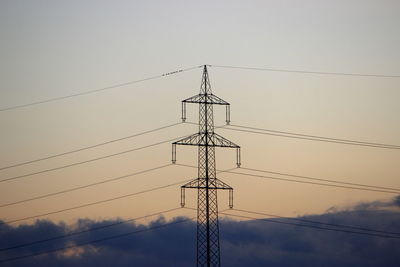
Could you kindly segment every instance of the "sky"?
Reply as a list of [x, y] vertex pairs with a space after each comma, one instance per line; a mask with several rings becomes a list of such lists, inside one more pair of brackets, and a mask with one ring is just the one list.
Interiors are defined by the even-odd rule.
[[[341, 76], [220, 68], [215, 65], [329, 72], [400, 75], [400, 33], [400, 3], [396, 1], [96, 1], [39, 1], [2, 0], [0, 4], [0, 109], [101, 88], [207, 64], [213, 92], [230, 103], [232, 124], [299, 133], [388, 144], [400, 145], [399, 90], [400, 78]], [[180, 122], [180, 101], [199, 92], [202, 68], [195, 68], [184, 72], [91, 94], [0, 112], [0, 168], [64, 152]], [[242, 167], [400, 189], [399, 150], [326, 143], [231, 131], [221, 128], [216, 132], [242, 146]], [[397, 193], [374, 192], [303, 184], [224, 173], [220, 173], [218, 177], [233, 187], [235, 207], [285, 216], [319, 216], [376, 201], [390, 202]], [[167, 143], [145, 149], [76, 166], [0, 183], [0, 204], [5, 204], [125, 175], [171, 163], [171, 145]], [[151, 172], [76, 191], [0, 208], [0, 219], [7, 222], [176, 183], [196, 177], [196, 169], [179, 166], [169, 166]], [[139, 217], [178, 207], [180, 202], [180, 189], [178, 185], [126, 198], [41, 217], [56, 227], [61, 223], [72, 225], [81, 219], [100, 221]], [[0, 170], [1, 180], [140, 147], [196, 132], [196, 125], [180, 124], [163, 130], [84, 151], [14, 168]], [[217, 169], [235, 168], [235, 151], [227, 149], [217, 149]], [[193, 147], [178, 147], [178, 163], [197, 165], [197, 150]], [[166, 221], [178, 216], [194, 216], [194, 211], [178, 210], [164, 215]], [[224, 109], [215, 106], [215, 125], [224, 125]], [[198, 121], [198, 108], [194, 105], [188, 105], [188, 121]], [[219, 208], [226, 209], [228, 205], [228, 194], [219, 192]], [[187, 191], [187, 206], [196, 207], [196, 192]], [[24, 223], [35, 226], [35, 220], [22, 220], [9, 225], [14, 228]], [[154, 219], [149, 218], [137, 222], [146, 225]]]

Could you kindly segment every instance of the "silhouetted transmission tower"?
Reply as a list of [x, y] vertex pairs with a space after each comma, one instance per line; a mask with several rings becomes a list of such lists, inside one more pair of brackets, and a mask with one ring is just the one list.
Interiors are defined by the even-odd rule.
[[176, 163], [176, 145], [187, 145], [198, 146], [198, 177], [181, 187], [181, 202], [182, 208], [185, 204], [185, 188], [194, 188], [198, 189], [197, 226], [197, 266], [220, 266], [220, 254], [219, 237], [218, 214], [217, 189], [229, 190], [229, 207], [233, 208], [233, 189], [216, 177], [215, 147], [221, 147], [236, 148], [237, 166], [240, 167], [240, 147], [232, 142], [214, 132], [213, 104], [226, 106], [226, 123], [229, 124], [230, 120], [230, 104], [213, 94], [212, 93], [206, 64], [204, 66], [201, 85], [200, 94], [193, 96], [182, 101], [182, 121], [186, 121], [186, 103], [199, 103], [199, 132], [190, 136], [177, 141], [172, 144], [172, 162]]

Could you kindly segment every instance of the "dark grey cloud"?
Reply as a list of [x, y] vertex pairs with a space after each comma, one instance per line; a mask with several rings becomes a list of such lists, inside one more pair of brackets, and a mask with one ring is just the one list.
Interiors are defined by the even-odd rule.
[[[306, 228], [292, 225], [285, 225], [255, 220], [240, 222], [229, 219], [221, 219], [220, 229], [222, 266], [270, 266], [274, 267], [309, 266], [340, 267], [355, 266], [380, 266], [385, 267], [400, 266], [400, 239], [391, 239]], [[70, 251], [47, 254], [42, 256], [5, 263], [4, 266], [86, 266], [90, 267], [113, 266], [117, 267], [134, 266], [195, 266], [196, 222], [189, 221], [156, 230], [98, 243]], [[0, 225], [0, 248], [1, 248], [68, 233], [72, 231], [78, 231], [112, 223], [119, 220], [96, 221], [82, 218], [74, 225], [58, 224], [45, 220], [40, 220], [33, 224], [14, 227], [6, 224]], [[354, 209], [302, 217], [302, 219], [319, 221], [329, 223], [360, 226], [394, 232], [400, 232], [400, 212], [396, 210], [373, 209], [371, 204], [367, 210], [358, 205]], [[161, 217], [148, 225], [132, 224], [124, 224], [63, 239], [13, 250], [0, 252], [0, 259], [4, 259], [61, 247], [165, 224], [165, 219]], [[391, 202], [394, 204], [400, 202], [398, 197]], [[175, 217], [175, 222], [183, 219]]]
[[395, 206], [396, 205], [398, 207], [400, 207], [400, 195], [396, 197], [393, 202]]

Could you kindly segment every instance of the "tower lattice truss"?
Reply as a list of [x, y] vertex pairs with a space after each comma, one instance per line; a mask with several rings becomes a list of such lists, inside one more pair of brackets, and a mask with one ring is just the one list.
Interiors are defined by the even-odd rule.
[[203, 71], [200, 94], [193, 96], [182, 101], [182, 121], [186, 122], [186, 103], [199, 103], [199, 132], [172, 143], [172, 162], [176, 163], [176, 145], [185, 145], [198, 146], [198, 177], [181, 187], [181, 204], [183, 208], [185, 204], [185, 188], [196, 188], [198, 192], [197, 217], [197, 266], [220, 266], [220, 252], [219, 235], [218, 214], [217, 189], [229, 190], [229, 207], [233, 208], [233, 188], [216, 178], [216, 168], [215, 147], [236, 148], [237, 166], [240, 167], [240, 148], [239, 146], [214, 132], [214, 126], [213, 105], [226, 105], [226, 123], [230, 124], [230, 104], [218, 97], [212, 94], [207, 67], [205, 64]]

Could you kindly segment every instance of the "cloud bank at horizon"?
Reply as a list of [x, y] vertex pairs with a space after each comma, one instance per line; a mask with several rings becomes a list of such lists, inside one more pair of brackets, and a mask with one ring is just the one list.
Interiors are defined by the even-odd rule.
[[[400, 266], [400, 233], [398, 239], [387, 238], [313, 229], [292, 225], [286, 225], [256, 220], [246, 221], [239, 221], [223, 218], [220, 222], [221, 261], [223, 266], [278, 266], [282, 267], [297, 266], [345, 266]], [[189, 221], [151, 231], [147, 231], [121, 238], [95, 243], [91, 245], [4, 263], [4, 266], [97, 266], [113, 266], [117, 267], [134, 266], [195, 266], [196, 250], [196, 222]], [[298, 218], [336, 224], [350, 225], [393, 232], [400, 232], [400, 196], [388, 202], [380, 201], [362, 203], [345, 210], [333, 210], [324, 214], [300, 217]], [[110, 224], [118, 221], [118, 219], [112, 220], [94, 221], [89, 219], [80, 219], [73, 226], [62, 223], [57, 224], [48, 220], [38, 220], [34, 224], [14, 226], [4, 224], [0, 225], [0, 249], [7, 247]], [[111, 236], [144, 229], [166, 223], [165, 218], [161, 217], [147, 225], [133, 224], [125, 224], [77, 235], [12, 250], [0, 251], [0, 261], [6, 259], [72, 245]], [[183, 220], [181, 216], [171, 221]], [[289, 222], [283, 219], [274, 219], [280, 221]]]

